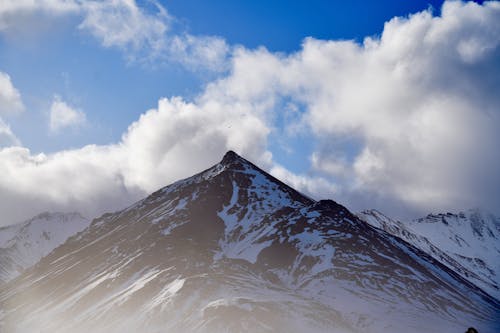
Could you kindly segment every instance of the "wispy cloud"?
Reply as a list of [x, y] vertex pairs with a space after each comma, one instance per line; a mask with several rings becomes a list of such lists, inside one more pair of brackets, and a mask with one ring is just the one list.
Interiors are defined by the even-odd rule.
[[172, 59], [195, 71], [200, 70], [219, 72], [223, 71], [229, 68], [229, 59], [231, 48], [223, 38], [212, 36], [195, 36], [188, 34], [181, 34], [170, 39], [168, 49], [168, 53]]
[[13, 84], [9, 75], [0, 71], [0, 147], [18, 146], [21, 144], [19, 139], [15, 136], [10, 127], [1, 117], [16, 115], [24, 111], [25, 107], [22, 101], [21, 95], [17, 88]]
[[88, 32], [100, 41], [104, 47], [116, 47], [124, 51], [132, 60], [138, 56], [144, 56], [155, 59], [161, 57], [167, 46], [166, 33], [169, 29], [169, 22], [170, 18], [166, 11], [159, 4], [157, 7], [159, 12], [151, 14], [146, 12], [137, 6], [134, 0], [113, 0], [111, 1], [85, 1], [81, 3], [81, 7], [83, 14], [83, 21], [79, 24], [79, 28]]
[[20, 140], [15, 136], [11, 129], [9, 125], [7, 124], [0, 118], [0, 149], [4, 147], [20, 146], [21, 144]]
[[0, 71], [0, 115], [4, 115], [15, 114], [24, 111], [25, 107], [22, 101], [20, 92], [14, 86], [9, 75]]
[[115, 0], [105, 1], [83, 0], [43, 0], [39, 1], [20, 0], [0, 2], [0, 33], [30, 29], [30, 27], [36, 31], [38, 21], [70, 16], [78, 17], [81, 21], [75, 25], [82, 31], [94, 37], [104, 48], [116, 48], [123, 52], [128, 62], [147, 64], [169, 63], [173, 62], [181, 64], [192, 70], [219, 71], [226, 69], [226, 62], [230, 49], [224, 39], [214, 36], [192, 35], [178, 29], [173, 29], [172, 24], [174, 18], [158, 2], [153, 2], [155, 8], [148, 10], [138, 5], [135, 0]]
[[67, 15], [65, 14], [78, 12], [80, 9], [79, 1], [67, 0], [5, 0], [0, 3], [0, 31], [6, 31], [10, 29], [16, 28], [16, 26], [25, 23], [23, 22], [19, 22], [19, 18], [32, 16], [35, 14], [42, 14], [52, 16]]
[[68, 104], [64, 101], [57, 95], [55, 95], [52, 103], [50, 109], [50, 114], [49, 125], [50, 131], [54, 133], [68, 127], [76, 127], [85, 124], [86, 120], [86, 116], [84, 112], [76, 109]]

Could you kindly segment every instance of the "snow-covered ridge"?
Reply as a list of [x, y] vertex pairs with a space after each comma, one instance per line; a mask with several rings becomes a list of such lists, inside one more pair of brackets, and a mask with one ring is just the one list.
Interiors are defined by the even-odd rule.
[[231, 190], [232, 194], [228, 204], [223, 207], [218, 213], [225, 225], [225, 238], [219, 242], [222, 251], [217, 253], [215, 259], [224, 257], [236, 259], [242, 259], [255, 263], [260, 252], [272, 244], [273, 238], [276, 234], [276, 220], [265, 223], [264, 219], [282, 208], [297, 209], [304, 208], [311, 203], [308, 198], [303, 197], [301, 201], [297, 201], [288, 187], [280, 182], [276, 182], [256, 167], [244, 160], [238, 161], [233, 157], [232, 162], [240, 163], [237, 169], [232, 171]]
[[465, 278], [478, 286], [494, 297], [500, 300], [500, 218], [477, 209], [472, 209], [467, 211], [458, 213], [430, 214], [425, 217], [407, 222], [394, 220], [375, 210], [361, 212], [358, 217], [372, 225], [404, 240], [427, 253]]
[[232, 152], [228, 152], [221, 162], [207, 170], [163, 188], [124, 210], [103, 215], [85, 229], [43, 258], [31, 269], [0, 288], [0, 331], [9, 333], [44, 332], [72, 333], [165, 332], [337, 332], [458, 332], [471, 325], [486, 333], [498, 333], [500, 304], [477, 288], [408, 243], [361, 221], [344, 207], [331, 200], [311, 200]]
[[26, 269], [37, 263], [40, 259], [62, 244], [70, 237], [83, 230], [89, 225], [90, 221], [79, 214], [75, 212], [69, 213], [62, 213], [58, 212], [54, 213], [44, 212], [24, 222], [0, 228], [0, 283], [9, 281], [19, 275]]

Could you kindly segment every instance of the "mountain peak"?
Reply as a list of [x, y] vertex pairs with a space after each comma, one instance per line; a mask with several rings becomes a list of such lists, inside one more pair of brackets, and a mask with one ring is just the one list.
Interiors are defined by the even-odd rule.
[[236, 162], [247, 162], [245, 159], [233, 151], [231, 150], [230, 150], [226, 152], [221, 161], [220, 164], [228, 166]]
[[[139, 331], [150, 333], [164, 330], [178, 332], [264, 331], [295, 332], [354, 332], [365, 331], [376, 332], [395, 331], [419, 332], [424, 331], [456, 332], [470, 323], [485, 332], [498, 331], [500, 306], [498, 302], [418, 249], [387, 233], [364, 225], [344, 207], [331, 200], [314, 201], [301, 194], [230, 150], [219, 163], [200, 173], [165, 187], [124, 210], [99, 217], [86, 229], [50, 252], [28, 271], [8, 282], [7, 288], [0, 286], [0, 332], [106, 332]], [[43, 231], [30, 245], [45, 237]], [[7, 266], [0, 259], [0, 272]]]
[[[226, 152], [221, 161], [215, 168], [222, 166], [225, 170], [237, 171], [241, 178], [241, 171], [251, 178], [255, 178], [260, 180], [255, 184], [252, 185], [257, 188], [265, 183], [257, 184], [259, 182], [268, 182], [273, 184], [282, 191], [286, 192], [290, 197], [299, 202], [311, 204], [315, 201], [299, 192], [280, 180], [276, 178], [253, 163], [231, 150]], [[243, 185], [244, 187], [249, 185]]]

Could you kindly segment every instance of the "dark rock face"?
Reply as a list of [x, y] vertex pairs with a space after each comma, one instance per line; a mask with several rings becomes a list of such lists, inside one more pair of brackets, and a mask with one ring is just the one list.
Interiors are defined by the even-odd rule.
[[496, 332], [500, 327], [500, 305], [496, 301], [431, 258], [403, 241], [360, 220], [344, 207], [330, 200], [315, 201], [299, 193], [233, 152], [228, 152], [220, 163], [201, 173], [166, 187], [121, 212], [106, 214], [92, 222], [89, 228], [72, 238], [21, 276], [0, 288], [0, 331], [8, 333], [25, 332], [269, 332], [414, 332], [430, 331], [456, 332], [473, 323], [482, 332]]

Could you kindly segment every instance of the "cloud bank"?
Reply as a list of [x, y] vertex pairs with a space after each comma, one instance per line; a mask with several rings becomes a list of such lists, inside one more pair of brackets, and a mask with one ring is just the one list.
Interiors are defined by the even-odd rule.
[[[226, 150], [234, 149], [247, 156], [255, 157], [260, 164], [269, 165], [271, 156], [265, 153], [265, 140], [268, 130], [263, 121], [258, 116], [249, 114], [242, 120], [239, 112], [227, 114], [225, 110], [209, 103], [188, 103], [179, 98], [160, 99], [158, 108], [145, 112], [138, 121], [132, 124], [124, 135], [120, 143], [106, 146], [89, 145], [81, 149], [64, 151], [48, 155], [42, 154], [34, 155], [25, 147], [11, 147], [0, 150], [0, 172], [3, 176], [0, 181], [0, 211], [5, 212], [4, 217], [14, 220], [19, 220], [40, 210], [66, 210], [77, 209], [90, 216], [102, 212], [120, 208], [163, 186], [180, 178], [189, 176], [218, 161]], [[248, 111], [242, 108], [241, 112]]]
[[[439, 16], [426, 11], [388, 21], [380, 37], [366, 38], [362, 44], [351, 41], [329, 41], [307, 38], [298, 52], [289, 55], [272, 53], [263, 48], [252, 50], [237, 46], [224, 64], [229, 69], [226, 75], [210, 83], [192, 102], [179, 97], [161, 98], [157, 108], [146, 112], [130, 126], [120, 142], [104, 146], [93, 145], [48, 155], [33, 155], [26, 147], [11, 147], [0, 150], [0, 208], [8, 222], [33, 215], [43, 209], [78, 209], [89, 215], [121, 207], [162, 186], [200, 170], [218, 161], [227, 149], [232, 149], [261, 165], [279, 177], [315, 197], [331, 197], [354, 209], [377, 208], [393, 214], [412, 213], [416, 214], [481, 206], [498, 212], [500, 199], [500, 152], [497, 147], [500, 137], [500, 2], [486, 2], [482, 5], [455, 1], [445, 2]], [[277, 132], [283, 133], [288, 140], [300, 135], [315, 143], [307, 173], [295, 174], [273, 161], [269, 137]], [[282, 117], [283, 104], [296, 111], [293, 117]]]

